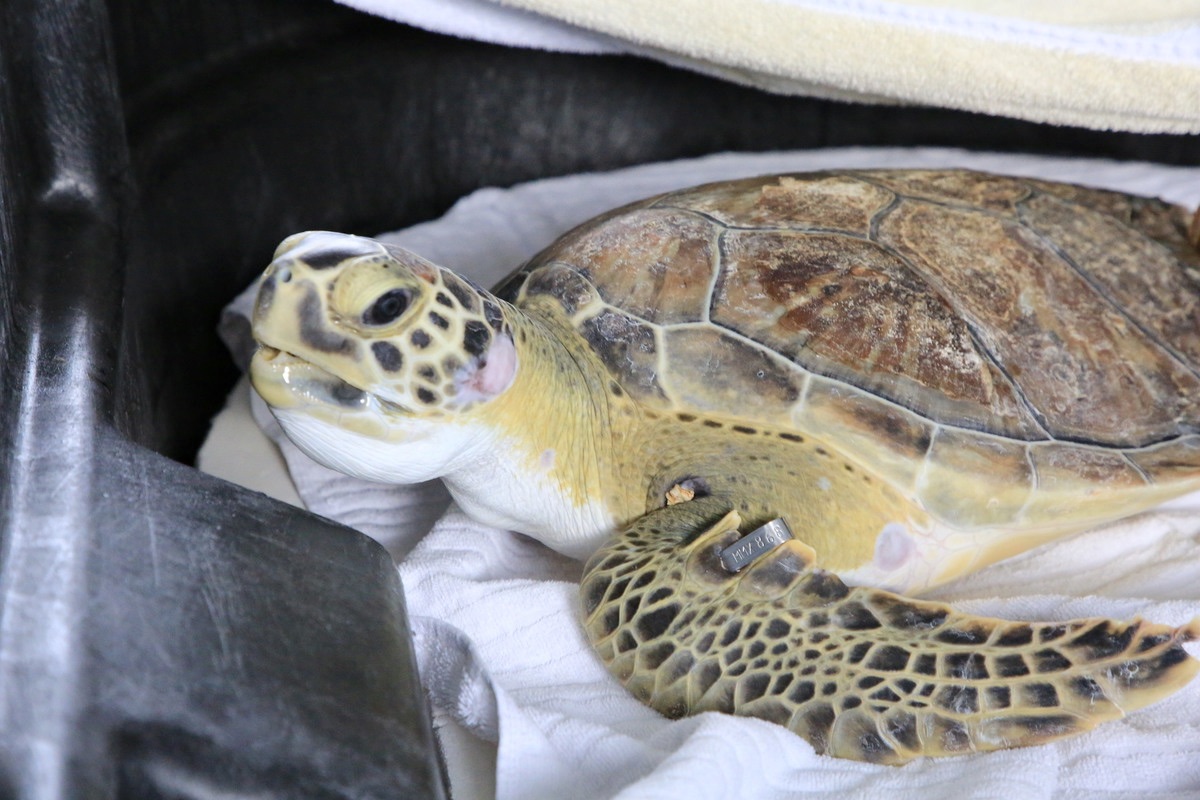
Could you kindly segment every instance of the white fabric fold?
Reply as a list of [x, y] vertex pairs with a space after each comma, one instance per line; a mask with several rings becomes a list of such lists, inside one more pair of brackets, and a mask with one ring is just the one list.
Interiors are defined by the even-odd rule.
[[[440, 716], [450, 718], [485, 740], [497, 742], [496, 797], [508, 798], [877, 798], [927, 800], [974, 798], [1200, 798], [1200, 681], [1168, 700], [1077, 738], [1039, 747], [957, 758], [922, 760], [898, 769], [816, 756], [805, 741], [770, 723], [713, 714], [669, 722], [633, 699], [602, 667], [583, 636], [577, 593], [580, 565], [521, 535], [480, 526], [452, 507], [424, 534], [447, 500], [435, 483], [413, 488], [381, 487], [329, 472], [297, 452], [266, 417], [267, 430], [279, 441], [298, 491], [308, 507], [374, 535], [398, 556], [423, 681]], [[490, 285], [575, 223], [632, 199], [698, 182], [770, 172], [856, 166], [966, 166], [1129, 190], [1195, 205], [1200, 202], [1200, 169], [938, 150], [835, 150], [717, 157], [541, 181], [505, 190], [485, 189], [460, 201], [444, 218], [385, 237]], [[936, 595], [972, 612], [1004, 617], [1058, 620], [1087, 616], [1142, 617], [1180, 625], [1200, 613], [1200, 499], [1191, 496], [1156, 512], [1054, 543], [943, 587]], [[226, 316], [227, 331], [244, 324], [245, 297]]]
[[776, 92], [868, 101], [927, 104], [1038, 121], [1106, 129], [1158, 132], [1200, 132], [1200, 1], [1168, 0], [1137, 4], [1075, 0], [1055, 2], [988, 0], [673, 0], [667, 3], [631, 0], [341, 0], [351, 6], [434, 31], [505, 44], [592, 53], [625, 51]]

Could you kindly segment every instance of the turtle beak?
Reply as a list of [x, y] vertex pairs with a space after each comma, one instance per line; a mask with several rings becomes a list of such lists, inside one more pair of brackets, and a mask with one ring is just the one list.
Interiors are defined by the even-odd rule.
[[365, 409], [368, 404], [368, 394], [308, 361], [276, 348], [263, 345], [257, 350], [249, 366], [252, 385], [268, 404], [275, 408], [294, 408], [304, 406], [334, 406], [346, 411]]

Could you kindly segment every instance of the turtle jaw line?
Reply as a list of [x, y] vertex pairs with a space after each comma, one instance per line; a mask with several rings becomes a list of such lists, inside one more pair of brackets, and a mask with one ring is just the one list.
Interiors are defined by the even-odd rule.
[[[385, 415], [412, 416], [412, 410], [400, 404], [382, 397], [376, 393], [348, 381], [331, 371], [287, 350], [264, 343], [260, 343], [254, 359], [269, 366], [277, 383], [288, 387], [287, 391], [312, 403], [335, 406], [347, 411], [344, 405], [335, 401], [339, 393], [344, 393], [348, 399], [356, 392], [366, 400], [363, 410], [368, 410], [372, 404]], [[288, 368], [301, 368], [310, 373], [307, 380], [323, 382], [331, 397], [331, 401], [318, 400], [309, 393], [298, 389], [286, 376]]]

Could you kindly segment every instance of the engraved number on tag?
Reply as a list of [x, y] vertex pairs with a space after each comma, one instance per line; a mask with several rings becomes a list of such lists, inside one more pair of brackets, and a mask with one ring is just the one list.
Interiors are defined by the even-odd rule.
[[756, 529], [719, 553], [719, 558], [725, 569], [731, 572], [738, 572], [778, 546], [794, 537], [787, 523], [781, 518], [777, 518]]

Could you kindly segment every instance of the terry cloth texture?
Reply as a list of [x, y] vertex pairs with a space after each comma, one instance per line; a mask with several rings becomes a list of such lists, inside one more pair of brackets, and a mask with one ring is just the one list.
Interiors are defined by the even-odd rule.
[[1158, 0], [1140, 4], [1109, 0], [671, 0], [667, 2], [617, 0], [341, 0], [357, 8], [434, 31], [503, 44], [579, 52], [630, 52], [775, 92], [881, 103], [911, 103], [982, 112], [1041, 122], [1143, 132], [1200, 132], [1200, 0]]

